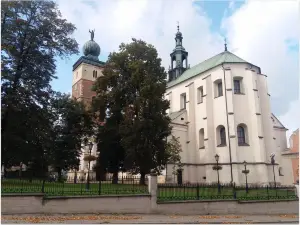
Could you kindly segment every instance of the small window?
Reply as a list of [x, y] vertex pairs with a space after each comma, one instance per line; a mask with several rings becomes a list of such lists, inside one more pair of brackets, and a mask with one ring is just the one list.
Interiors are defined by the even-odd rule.
[[241, 94], [241, 81], [239, 80], [234, 80], [234, 94]]
[[77, 84], [75, 84], [74, 87], [74, 91], [77, 91]]
[[182, 95], [181, 93], [180, 99], [181, 109], [186, 109], [186, 95], [184, 92]]
[[279, 167], [278, 172], [279, 172], [279, 176], [285, 176], [283, 175], [283, 171], [282, 167]]
[[76, 80], [78, 77], [78, 70], [76, 73]]
[[202, 86], [198, 88], [197, 91], [197, 101], [198, 103], [202, 103], [203, 101], [203, 86]]

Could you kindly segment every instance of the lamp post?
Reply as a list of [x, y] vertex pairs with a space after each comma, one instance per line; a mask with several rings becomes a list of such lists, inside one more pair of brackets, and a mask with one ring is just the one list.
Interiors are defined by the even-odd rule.
[[221, 192], [220, 187], [219, 172], [219, 170], [223, 169], [221, 168], [223, 167], [219, 165], [219, 155], [217, 154], [215, 155], [216, 165], [213, 166], [213, 170], [216, 170], [217, 171], [217, 175], [218, 189], [218, 193], [219, 193]]
[[243, 172], [245, 174], [246, 186], [246, 193], [248, 193], [248, 188], [247, 175], [249, 172], [249, 170], [247, 170], [247, 162], [245, 161], [243, 162], [244, 166], [244, 170], [242, 170], [242, 174]]
[[271, 162], [273, 169], [274, 184], [275, 189], [276, 188], [276, 184], [275, 171], [274, 167], [275, 165], [275, 158], [274, 160], [275, 154], [271, 154], [270, 158], [271, 156]]
[[86, 185], [86, 189], [89, 190], [90, 186], [90, 176], [89, 178], [90, 165], [91, 159], [90, 161], [91, 157], [90, 159], [91, 155], [91, 151], [93, 147], [93, 143], [91, 142], [88, 143], [89, 153], [89, 157], [88, 168], [87, 181]]

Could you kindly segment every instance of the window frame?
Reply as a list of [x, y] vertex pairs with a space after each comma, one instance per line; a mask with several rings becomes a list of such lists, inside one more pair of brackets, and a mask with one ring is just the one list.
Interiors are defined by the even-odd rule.
[[186, 98], [186, 93], [182, 93], [180, 96], [180, 110], [186, 109], [186, 101], [187, 103]]
[[217, 97], [219, 97], [223, 96], [223, 86], [222, 81], [221, 81], [217, 83]]
[[[241, 81], [240, 79], [234, 79], [234, 86], [233, 84], [234, 88], [234, 94], [242, 94]], [[238, 83], [238, 88], [236, 87], [236, 83]]]
[[[239, 146], [243, 146], [247, 145], [246, 133], [245, 129], [246, 128], [241, 125], [238, 125], [237, 128], [237, 132], [238, 144]], [[239, 135], [241, 134], [241, 130], [243, 135], [244, 136]], [[242, 142], [240, 141], [242, 138]]]

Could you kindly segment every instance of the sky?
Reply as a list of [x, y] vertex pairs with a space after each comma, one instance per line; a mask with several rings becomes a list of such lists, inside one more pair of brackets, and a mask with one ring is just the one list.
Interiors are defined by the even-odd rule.
[[300, 2], [296, 0], [276, 0], [228, 1], [172, 0], [104, 0], [90, 1], [74, 0], [70, 1], [62, 0], [56, 0], [63, 17], [75, 25], [77, 29], [72, 36], [79, 42], [80, 54], [71, 56], [67, 59], [57, 59], [57, 69], [56, 74], [59, 78], [51, 83], [56, 91], [71, 92], [72, 76], [72, 66], [82, 54], [82, 45], [90, 39], [89, 29], [95, 29], [95, 40], [101, 48], [100, 60], [105, 62], [110, 52], [117, 51], [120, 43], [130, 41], [132, 37], [143, 40], [154, 45], [158, 51], [164, 67], [168, 69], [170, 60], [169, 55], [175, 45], [174, 37], [176, 32], [177, 20], [180, 25], [180, 29], [183, 34], [183, 45], [189, 53], [189, 64], [192, 66], [219, 53], [224, 50], [224, 38], [227, 38], [228, 50], [245, 60], [260, 67], [263, 73], [268, 76], [268, 89], [271, 96], [271, 103], [272, 111], [288, 130], [288, 135], [300, 127], [299, 88], [299, 16]]

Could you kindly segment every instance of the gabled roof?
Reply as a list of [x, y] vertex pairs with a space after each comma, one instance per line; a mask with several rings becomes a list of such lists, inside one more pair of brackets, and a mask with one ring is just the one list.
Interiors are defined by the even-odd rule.
[[175, 120], [177, 118], [181, 115], [187, 111], [184, 109], [182, 109], [182, 110], [170, 113], [169, 118], [170, 116], [171, 121]]
[[284, 129], [288, 130], [279, 120], [272, 112], [271, 116], [273, 124], [274, 129], [275, 128]]
[[252, 64], [244, 60], [232, 53], [228, 51], [225, 51], [208, 59], [194, 66], [187, 70], [180, 76], [176, 79], [172, 81], [167, 83], [167, 88], [169, 88], [185, 81], [204, 72], [222, 64], [223, 63], [247, 63], [251, 65], [253, 65]]

